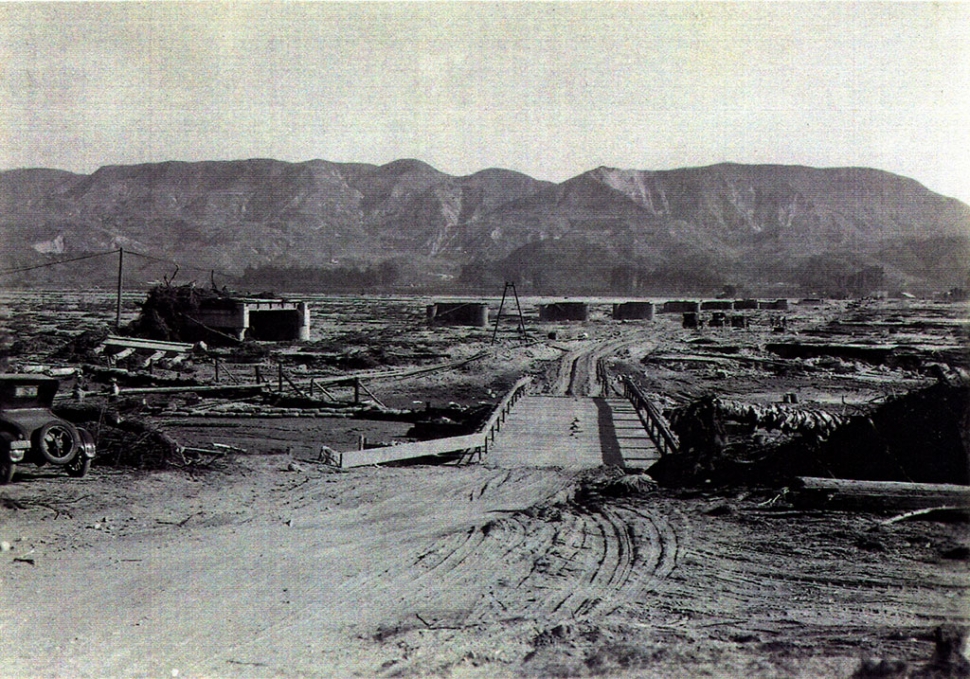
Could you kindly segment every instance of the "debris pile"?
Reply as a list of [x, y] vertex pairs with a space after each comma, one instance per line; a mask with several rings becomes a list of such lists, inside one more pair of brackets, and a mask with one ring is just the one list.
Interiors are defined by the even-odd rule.
[[86, 330], [75, 336], [61, 346], [52, 354], [53, 358], [75, 363], [82, 363], [96, 361], [104, 343], [109, 335], [108, 329], [104, 328], [96, 330]]
[[95, 465], [125, 466], [146, 469], [159, 469], [183, 463], [182, 446], [168, 434], [137, 416], [118, 409], [93, 406], [64, 404], [55, 409], [58, 415], [70, 421], [83, 424], [97, 440], [98, 454]]
[[902, 481], [928, 483], [970, 484], [970, 385], [941, 383], [887, 400], [876, 408], [847, 417], [815, 409], [798, 409], [788, 406], [759, 406], [731, 403], [708, 395], [670, 413], [671, 428], [680, 440], [680, 454], [667, 456], [650, 468], [650, 475], [665, 485], [737, 485], [787, 482], [797, 475], [880, 481]]
[[199, 331], [190, 320], [205, 306], [211, 308], [218, 305], [220, 300], [226, 300], [229, 309], [233, 307], [227, 293], [214, 289], [199, 288], [192, 283], [180, 286], [158, 285], [151, 289], [142, 305], [139, 317], [128, 326], [126, 335], [166, 341], [192, 341]]

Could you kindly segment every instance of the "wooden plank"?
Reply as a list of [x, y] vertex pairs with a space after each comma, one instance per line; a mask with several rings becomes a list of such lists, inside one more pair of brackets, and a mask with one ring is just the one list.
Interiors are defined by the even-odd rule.
[[532, 377], [524, 377], [517, 381], [498, 404], [487, 422], [479, 429], [484, 432], [488, 432], [498, 421], [508, 409], [514, 400], [519, 399], [519, 392], [532, 382]]
[[502, 432], [488, 452], [489, 463], [504, 467], [531, 466], [539, 467], [554, 466], [572, 469], [593, 468], [604, 463], [602, 442], [600, 432], [600, 416], [595, 399], [551, 396], [526, 396], [521, 399], [502, 427]]
[[489, 432], [518, 396], [521, 389], [531, 382], [531, 377], [519, 379], [496, 407], [488, 421], [475, 434], [417, 442], [340, 453], [341, 467], [348, 468], [378, 464], [395, 461], [448, 454], [486, 446]]
[[109, 335], [102, 344], [105, 346], [111, 346], [138, 349], [146, 349], [150, 350], [183, 353], [191, 351], [194, 345], [190, 343], [186, 343], [152, 340]]
[[468, 449], [485, 445], [485, 436], [482, 432], [469, 435], [395, 445], [357, 451], [341, 452], [341, 467], [348, 468], [379, 464], [390, 462], [459, 452]]
[[183, 386], [132, 388], [119, 389], [118, 394], [123, 395], [166, 393], [187, 393], [196, 392], [200, 393], [211, 392], [221, 392], [241, 394], [246, 394], [250, 393], [255, 394], [263, 391], [262, 385], [233, 385], [199, 386], [185, 385]]

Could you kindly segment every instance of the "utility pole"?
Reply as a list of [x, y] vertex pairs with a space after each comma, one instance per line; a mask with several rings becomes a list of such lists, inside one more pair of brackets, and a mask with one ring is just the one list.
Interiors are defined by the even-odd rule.
[[123, 280], [123, 273], [124, 251], [123, 247], [119, 247], [118, 251], [119, 255], [117, 286], [116, 313], [116, 319], [115, 328], [116, 332], [120, 332], [122, 298]]

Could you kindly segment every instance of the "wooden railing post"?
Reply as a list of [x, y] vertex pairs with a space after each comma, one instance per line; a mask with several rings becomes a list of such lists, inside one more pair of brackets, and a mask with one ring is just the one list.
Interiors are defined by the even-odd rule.
[[626, 394], [638, 415], [645, 430], [660, 452], [662, 456], [677, 452], [677, 446], [661, 414], [649, 399], [645, 397], [639, 389], [628, 377], [624, 376], [623, 381]]

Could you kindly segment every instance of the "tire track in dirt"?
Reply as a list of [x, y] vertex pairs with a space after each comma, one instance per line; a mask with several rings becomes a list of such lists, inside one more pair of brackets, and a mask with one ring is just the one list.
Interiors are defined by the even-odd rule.
[[582, 555], [580, 583], [560, 583], [569, 590], [554, 603], [550, 600], [551, 612], [568, 614], [571, 618], [592, 617], [615, 610], [627, 601], [635, 600], [645, 592], [655, 588], [676, 566], [678, 553], [676, 532], [665, 518], [641, 511], [620, 507], [602, 507], [589, 511], [582, 511], [577, 514], [579, 521], [578, 530], [582, 531], [590, 554]]
[[[490, 521], [481, 519], [490, 513], [489, 508], [469, 506], [487, 500], [491, 504], [512, 504], [536, 497], [554, 498], [572, 483], [572, 476], [564, 474], [555, 479], [535, 470], [482, 469], [486, 473], [473, 484], [441, 487], [433, 505], [441, 507], [450, 517], [477, 516], [478, 520], [449, 519], [462, 524], [434, 541], [411, 559], [396, 561], [384, 568], [365, 572], [343, 581], [336, 579], [328, 583], [327, 608], [336, 612], [359, 611], [360, 632], [383, 636], [398, 627], [403, 632], [429, 624], [440, 624], [443, 615], [447, 624], [459, 624], [480, 598], [481, 573], [501, 572], [501, 560], [522, 550], [524, 541], [529, 537], [519, 509], [513, 509]], [[248, 649], [286, 637], [293, 631], [332, 617], [317, 605], [296, 605], [285, 617], [267, 625], [250, 637], [240, 641], [207, 659], [210, 664], [222, 659], [245, 654]], [[386, 513], [400, 513], [402, 504], [409, 505], [414, 490], [403, 483], [398, 493], [379, 504]], [[404, 532], [425, 531], [426, 526], [407, 526]], [[428, 516], [415, 515], [416, 525], [429, 520]], [[294, 591], [294, 600], [315, 598], [300, 596]], [[436, 518], [433, 508], [430, 521]]]
[[[573, 482], [571, 474], [563, 474], [552, 480], [547, 473], [528, 468], [512, 469], [490, 469], [484, 483], [443, 489], [436, 504], [445, 512], [464, 506], [465, 520], [425, 547], [410, 560], [368, 576], [360, 576], [341, 584], [335, 595], [342, 604], [353, 605], [357, 602], [375, 598], [375, 592], [383, 593], [385, 600], [380, 604], [404, 611], [431, 607], [437, 599], [428, 592], [478, 591], [479, 581], [488, 581], [488, 574], [502, 570], [494, 562], [520, 550], [524, 541], [529, 538], [522, 512], [538, 497], [549, 503], [564, 494]], [[442, 606], [448, 601], [448, 596], [438, 597]], [[402, 496], [410, 492], [402, 487]]]
[[628, 335], [615, 340], [588, 345], [565, 353], [561, 358], [549, 391], [552, 395], [581, 396], [596, 397], [609, 395], [608, 389], [604, 390], [602, 367], [602, 361], [606, 358], [636, 344], [641, 344], [643, 340], [632, 340]]
[[432, 583], [435, 590], [446, 592], [466, 591], [474, 595], [462, 625], [488, 625], [510, 618], [529, 619], [549, 615], [571, 619], [595, 617], [615, 610], [627, 601], [635, 600], [662, 581], [676, 566], [678, 551], [676, 533], [666, 519], [648, 512], [621, 508], [587, 509], [573, 503], [516, 513], [462, 534], [446, 536], [414, 561], [413, 567], [395, 577], [415, 595], [400, 599], [401, 606], [432, 605], [426, 594], [418, 594]]

